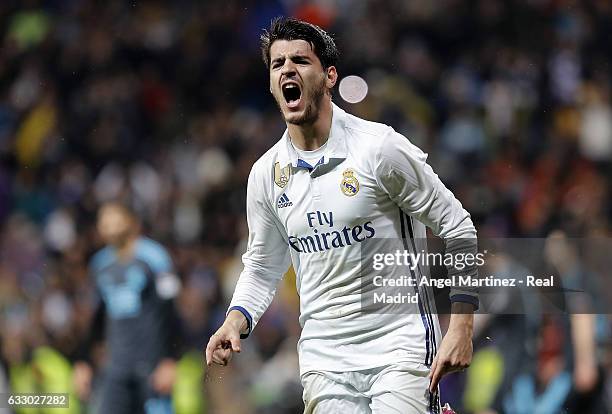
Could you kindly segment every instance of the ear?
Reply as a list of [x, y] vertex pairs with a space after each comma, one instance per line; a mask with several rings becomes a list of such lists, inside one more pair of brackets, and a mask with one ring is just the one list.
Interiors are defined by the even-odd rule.
[[332, 89], [335, 85], [337, 81], [338, 77], [337, 71], [335, 66], [331, 66], [326, 69], [326, 85], [328, 89]]

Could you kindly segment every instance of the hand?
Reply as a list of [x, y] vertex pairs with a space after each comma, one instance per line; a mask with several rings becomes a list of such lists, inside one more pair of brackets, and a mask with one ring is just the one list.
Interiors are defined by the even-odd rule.
[[240, 333], [246, 326], [246, 319], [242, 313], [237, 311], [231, 311], [228, 315], [224, 323], [210, 339], [206, 348], [206, 362], [209, 367], [213, 363], [225, 366], [230, 362], [233, 352], [240, 352]]
[[91, 367], [87, 362], [79, 361], [75, 363], [73, 371], [73, 380], [75, 391], [77, 395], [80, 400], [84, 401], [88, 400], [91, 392], [91, 384], [93, 375], [93, 371]]
[[176, 362], [170, 358], [166, 358], [159, 363], [151, 375], [151, 382], [154, 390], [161, 395], [167, 395], [171, 394], [176, 378]]
[[[451, 372], [460, 371], [468, 367], [471, 363], [473, 351], [472, 337], [473, 327], [473, 314], [470, 313], [452, 314], [450, 325], [447, 334], [443, 339], [439, 350], [434, 360], [429, 374], [430, 380], [430, 391], [434, 392], [443, 376]], [[456, 303], [452, 305], [465, 305]]]

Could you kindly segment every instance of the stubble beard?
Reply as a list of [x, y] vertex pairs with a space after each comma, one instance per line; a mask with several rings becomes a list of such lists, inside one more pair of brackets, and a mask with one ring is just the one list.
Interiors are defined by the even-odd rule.
[[[283, 115], [286, 122], [293, 125], [299, 125], [297, 126], [312, 124], [318, 119], [322, 100], [326, 92], [325, 83], [325, 78], [322, 78], [320, 83], [312, 85], [309, 89], [303, 92], [301, 96], [312, 97], [307, 104], [301, 117], [288, 119], [284, 114], [281, 108], [281, 104], [277, 98], [276, 102]], [[284, 99], [281, 93], [280, 99]]]

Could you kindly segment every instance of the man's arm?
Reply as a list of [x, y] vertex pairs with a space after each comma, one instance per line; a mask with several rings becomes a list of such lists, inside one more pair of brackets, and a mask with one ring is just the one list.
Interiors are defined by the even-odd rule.
[[[476, 231], [469, 214], [451, 192], [444, 185], [426, 162], [427, 155], [400, 134], [390, 130], [376, 155], [375, 170], [379, 185], [386, 191], [394, 202], [405, 212], [431, 228], [434, 234], [444, 239], [447, 253], [469, 252], [476, 253]], [[431, 372], [431, 390], [435, 389], [442, 375], [448, 372], [465, 368], [471, 362], [472, 350], [473, 312], [478, 306], [478, 297], [476, 289], [463, 289], [451, 288], [452, 315], [448, 331], [433, 362]], [[463, 268], [461, 273], [476, 276], [476, 268]], [[449, 276], [457, 272], [457, 269], [449, 268]]]
[[[430, 228], [434, 234], [444, 240], [446, 253], [470, 252], [476, 254], [476, 231], [469, 214], [426, 162], [427, 155], [407, 139], [393, 130], [385, 138], [377, 155], [374, 167], [379, 185], [387, 192], [392, 200], [407, 214], [415, 218]], [[476, 289], [452, 287], [450, 295], [451, 302], [464, 302], [471, 303], [478, 309], [478, 295]], [[476, 267], [460, 269], [462, 275], [477, 276]], [[450, 277], [460, 271], [452, 266], [448, 269]]]
[[154, 390], [161, 395], [170, 395], [176, 380], [177, 360], [181, 357], [182, 350], [179, 345], [181, 333], [179, 319], [175, 305], [175, 300], [181, 289], [181, 281], [177, 274], [171, 257], [168, 251], [160, 244], [149, 239], [146, 243], [141, 244], [141, 248], [138, 253], [140, 258], [148, 263], [154, 274], [155, 288], [158, 297], [162, 300], [165, 336], [162, 340], [164, 344], [164, 353], [163, 358], [159, 360], [154, 370], [151, 374], [150, 380]]
[[247, 187], [247, 220], [249, 232], [247, 250], [242, 257], [244, 268], [240, 276], [224, 323], [210, 339], [206, 351], [206, 360], [208, 365], [214, 363], [225, 365], [230, 361], [232, 352], [240, 352], [240, 339], [246, 338], [254, 328], [274, 297], [278, 283], [289, 267], [289, 257], [287, 244], [283, 234], [283, 228], [266, 198], [266, 192], [262, 184], [263, 180], [255, 164], [250, 174]]
[[469, 366], [471, 362], [473, 351], [472, 334], [473, 336], [474, 305], [468, 303], [454, 302], [451, 308], [451, 316], [448, 330], [442, 342], [439, 350], [432, 364], [430, 372], [430, 391], [434, 392], [443, 375], [453, 371], [462, 370]]
[[237, 310], [230, 310], [227, 315], [223, 324], [210, 339], [206, 349], [206, 359], [208, 367], [213, 363], [221, 365], [227, 365], [231, 359], [233, 352], [241, 353], [240, 340], [241, 336], [248, 332], [248, 321], [246, 316], [241, 312]]
[[91, 350], [97, 343], [102, 342], [105, 329], [106, 316], [105, 306], [103, 300], [99, 299], [98, 303], [91, 319], [90, 327], [84, 338], [81, 341], [77, 349], [76, 360], [74, 364], [73, 377], [73, 382], [77, 396], [84, 401], [88, 400], [91, 392], [91, 386], [94, 372], [92, 367]]

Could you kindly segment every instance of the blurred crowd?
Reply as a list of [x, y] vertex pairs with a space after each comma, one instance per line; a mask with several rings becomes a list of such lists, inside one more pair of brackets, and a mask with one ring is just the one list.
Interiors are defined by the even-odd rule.
[[[335, 102], [356, 115], [391, 125], [429, 153], [429, 161], [471, 214], [481, 237], [545, 237], [558, 228], [573, 237], [609, 236], [612, 213], [611, 3], [604, 0], [469, 0], [361, 1], [339, 0], [269, 0], [151, 1], [7, 0], [0, 2], [0, 337], [2, 348], [0, 383], [70, 387], [69, 372], [92, 314], [92, 282], [88, 273], [88, 260], [102, 246], [94, 227], [97, 207], [107, 199], [129, 200], [141, 218], [146, 234], [164, 244], [171, 252], [183, 288], [176, 302], [185, 349], [193, 349], [191, 373], [201, 371], [201, 350], [222, 319], [240, 269], [246, 236], [245, 203], [246, 182], [252, 163], [279, 139], [285, 127], [267, 87], [268, 75], [259, 53], [259, 34], [275, 15], [292, 15], [320, 25], [335, 35], [341, 54], [339, 76], [360, 75], [370, 88], [364, 101], [350, 105], [336, 95]], [[192, 387], [204, 391], [197, 402], [185, 402], [213, 413], [299, 413], [302, 407], [296, 355], [298, 301], [290, 272], [261, 323], [230, 367], [208, 371]], [[461, 380], [446, 382], [447, 397], [462, 412], [483, 412], [487, 404], [472, 401]], [[543, 330], [548, 346], [562, 348], [563, 337]], [[89, 352], [104, 355], [97, 347]]]

